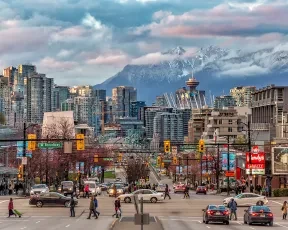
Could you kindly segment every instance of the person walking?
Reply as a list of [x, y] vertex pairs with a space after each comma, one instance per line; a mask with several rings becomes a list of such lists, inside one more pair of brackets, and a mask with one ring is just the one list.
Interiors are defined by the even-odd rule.
[[88, 197], [89, 200], [89, 193], [90, 191], [89, 186], [90, 185], [86, 184], [84, 189], [85, 197], [86, 199]]
[[282, 214], [283, 220], [286, 220], [287, 216], [287, 201], [284, 201], [283, 205], [281, 209], [282, 210]]
[[188, 198], [190, 198], [189, 192], [189, 188], [188, 184], [185, 186], [184, 195], [183, 199]]
[[237, 204], [233, 198], [232, 198], [230, 202], [228, 203], [228, 207], [230, 210], [230, 220], [232, 220], [232, 215], [234, 215], [234, 220], [237, 220], [237, 212], [236, 214], [237, 208]]
[[101, 216], [100, 215], [100, 212], [97, 211], [98, 205], [97, 195], [95, 195], [94, 199], [95, 211], [96, 215], [97, 213], [97, 217]]
[[112, 216], [112, 217], [116, 216], [116, 218], [122, 217], [121, 216], [122, 213], [121, 208], [121, 203], [120, 198], [119, 198], [115, 200], [114, 203], [115, 212]]
[[13, 210], [14, 210], [14, 205], [13, 200], [11, 197], [8, 205], [8, 210], [9, 214], [8, 212], [8, 218], [10, 218], [10, 216], [15, 215], [13, 216], [17, 217]]
[[71, 195], [70, 208], [70, 217], [75, 217], [75, 202], [74, 197], [75, 196]]
[[95, 217], [95, 219], [98, 219], [98, 217], [95, 211], [95, 207], [94, 198], [95, 197], [91, 196], [89, 208], [89, 215], [87, 219], [90, 219], [92, 214], [92, 211]]
[[164, 201], [165, 200], [167, 195], [168, 196], [170, 200], [171, 198], [169, 194], [169, 188], [167, 183], [165, 189]]

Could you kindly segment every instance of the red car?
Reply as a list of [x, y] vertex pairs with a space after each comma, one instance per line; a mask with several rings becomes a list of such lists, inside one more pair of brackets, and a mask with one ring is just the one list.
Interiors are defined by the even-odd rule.
[[182, 184], [178, 184], [180, 185], [176, 185], [174, 189], [174, 193], [176, 193], [180, 192], [184, 193], [184, 192], [186, 185]]
[[201, 193], [205, 194], [206, 195], [207, 194], [207, 190], [205, 186], [198, 186], [196, 190], [196, 194]]

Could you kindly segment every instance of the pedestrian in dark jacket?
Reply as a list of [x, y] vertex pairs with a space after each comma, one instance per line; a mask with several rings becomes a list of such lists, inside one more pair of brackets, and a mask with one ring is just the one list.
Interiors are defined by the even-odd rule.
[[70, 207], [70, 217], [75, 217], [75, 201], [73, 195], [71, 196]]
[[97, 211], [98, 205], [97, 194], [94, 198], [95, 211], [97, 215], [98, 218], [100, 214], [101, 213]]
[[[115, 200], [114, 203], [115, 210], [115, 214], [112, 215], [112, 217], [116, 216], [116, 218], [119, 218], [119, 215], [120, 215], [121, 218], [121, 212], [122, 214], [121, 207], [121, 203], [120, 198], [119, 198]], [[119, 214], [118, 213], [119, 211]]]
[[95, 207], [94, 198], [93, 195], [90, 200], [89, 211], [89, 215], [87, 219], [90, 219], [91, 217], [92, 211], [95, 217], [95, 219], [98, 219], [98, 217], [95, 211]]
[[184, 195], [183, 199], [188, 198], [190, 198], [189, 192], [189, 188], [188, 183], [185, 187], [184, 191]]
[[237, 219], [237, 212], [236, 214], [237, 208], [237, 204], [233, 198], [232, 198], [230, 202], [228, 203], [228, 207], [230, 210], [230, 220], [232, 220], [232, 216], [233, 214], [236, 221]]
[[170, 200], [171, 198], [169, 194], [169, 188], [167, 183], [165, 189], [164, 201], [165, 200], [167, 195], [168, 196]]

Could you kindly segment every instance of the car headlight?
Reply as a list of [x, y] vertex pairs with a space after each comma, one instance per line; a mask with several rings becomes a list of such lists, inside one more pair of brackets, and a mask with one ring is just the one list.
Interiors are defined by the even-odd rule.
[[117, 192], [119, 193], [123, 193], [123, 190], [122, 189], [118, 189]]
[[29, 193], [33, 195], [34, 193], [34, 191], [32, 191]]
[[70, 192], [72, 189], [73, 188], [69, 188]]

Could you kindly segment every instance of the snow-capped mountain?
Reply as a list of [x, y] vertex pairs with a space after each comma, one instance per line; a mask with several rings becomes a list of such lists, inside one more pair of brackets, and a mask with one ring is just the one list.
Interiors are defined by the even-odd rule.
[[280, 45], [274, 48], [249, 52], [238, 50], [230, 50], [212, 46], [200, 49], [194, 53], [188, 55], [186, 51], [181, 47], [177, 47], [161, 53], [164, 58], [153, 64], [133, 65], [128, 65], [121, 71], [101, 84], [94, 86], [98, 88], [106, 89], [109, 95], [113, 88], [120, 85], [124, 85], [136, 87], [138, 91], [138, 100], [144, 100], [150, 105], [154, 101], [157, 95], [161, 95], [165, 92], [174, 92], [179, 88], [185, 86], [185, 81], [190, 77], [192, 72], [196, 78], [200, 81], [199, 89], [210, 91], [216, 95], [225, 93], [228, 94], [230, 88], [243, 85], [253, 85], [260, 87], [272, 84], [277, 84], [288, 85], [288, 52], [287, 45]]

